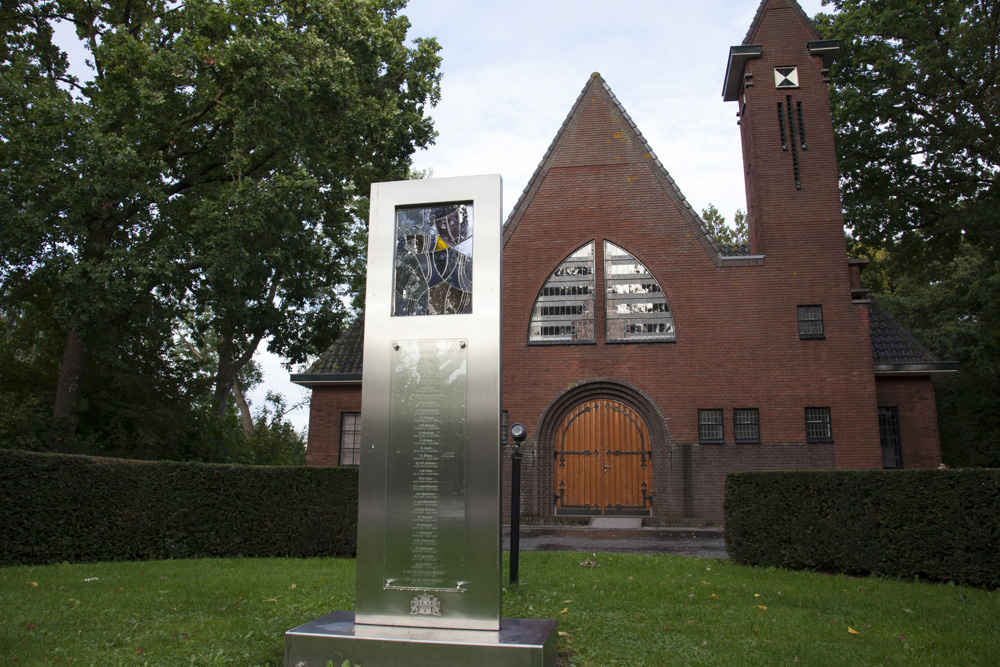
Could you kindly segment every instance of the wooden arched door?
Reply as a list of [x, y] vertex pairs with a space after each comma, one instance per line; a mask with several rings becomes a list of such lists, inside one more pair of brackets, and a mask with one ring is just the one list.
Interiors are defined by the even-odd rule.
[[632, 409], [620, 402], [595, 398], [579, 404], [564, 417], [557, 430], [554, 455], [556, 512], [565, 514], [649, 514], [652, 500], [651, 465], [651, 448], [648, 430], [641, 417]]

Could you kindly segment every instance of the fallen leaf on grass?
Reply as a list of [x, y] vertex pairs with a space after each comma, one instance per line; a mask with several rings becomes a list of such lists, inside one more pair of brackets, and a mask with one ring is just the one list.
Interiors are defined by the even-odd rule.
[[290, 585], [289, 588], [293, 590], [296, 588], [296, 583], [295, 585], [294, 583]]
[[758, 608], [763, 611], [767, 611], [767, 607], [762, 605], [758, 605]]
[[564, 614], [568, 612], [568, 607], [566, 607], [559, 613]]
[[276, 596], [278, 597], [262, 600], [265, 602], [277, 602], [278, 598], [282, 597], [280, 596]]
[[38, 583], [33, 581], [32, 581], [28, 583], [30, 583], [32, 587], [38, 587]]
[[761, 597], [761, 594], [757, 593], [756, 594], [755, 592], [754, 597], [757, 598]]
[[857, 631], [850, 627], [848, 627], [848, 632], [851, 634], [859, 635], [861, 633]]

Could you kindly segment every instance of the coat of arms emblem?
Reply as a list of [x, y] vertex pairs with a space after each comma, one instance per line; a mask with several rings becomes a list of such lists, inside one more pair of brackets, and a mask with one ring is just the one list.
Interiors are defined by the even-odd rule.
[[427, 593], [424, 593], [414, 597], [411, 601], [411, 615], [428, 615], [441, 616], [440, 605], [440, 601], [435, 597]]

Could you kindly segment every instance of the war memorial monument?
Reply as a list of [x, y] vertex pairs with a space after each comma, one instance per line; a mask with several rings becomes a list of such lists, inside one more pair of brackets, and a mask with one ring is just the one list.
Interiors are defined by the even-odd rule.
[[285, 667], [339, 667], [346, 659], [353, 665], [554, 665], [558, 655], [554, 620], [501, 619], [500, 440], [501, 352], [501, 178], [497, 175], [377, 183], [372, 186], [366, 292], [355, 612], [336, 611], [286, 632]]

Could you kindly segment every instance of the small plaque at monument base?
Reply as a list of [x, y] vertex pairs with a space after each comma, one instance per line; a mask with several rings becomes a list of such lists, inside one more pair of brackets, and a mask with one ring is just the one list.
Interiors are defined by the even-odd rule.
[[557, 663], [557, 636], [554, 620], [524, 619], [501, 619], [500, 631], [451, 630], [355, 624], [353, 612], [337, 611], [286, 632], [285, 663], [286, 667], [325, 667], [332, 662], [335, 667], [340, 667], [345, 661], [365, 667], [397, 666], [486, 665], [493, 667], [546, 667]]

